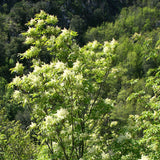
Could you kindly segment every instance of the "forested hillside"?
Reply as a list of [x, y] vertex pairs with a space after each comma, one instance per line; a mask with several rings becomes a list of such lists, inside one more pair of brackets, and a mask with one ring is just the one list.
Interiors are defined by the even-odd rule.
[[0, 3], [0, 160], [115, 160], [160, 160], [160, 155], [160, 41], [160, 4], [159, 0], [83, 0], [1, 0]]

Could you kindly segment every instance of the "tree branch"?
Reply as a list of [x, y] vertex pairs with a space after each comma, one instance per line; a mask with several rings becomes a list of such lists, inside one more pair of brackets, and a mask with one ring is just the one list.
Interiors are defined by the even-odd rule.
[[98, 90], [95, 98], [92, 104], [91, 103], [91, 107], [89, 111], [88, 118], [85, 122], [88, 120], [92, 112], [94, 106], [96, 102], [100, 95], [103, 85], [106, 80], [109, 73], [109, 71], [107, 71], [104, 78], [103, 82], [100, 83], [100, 86]]

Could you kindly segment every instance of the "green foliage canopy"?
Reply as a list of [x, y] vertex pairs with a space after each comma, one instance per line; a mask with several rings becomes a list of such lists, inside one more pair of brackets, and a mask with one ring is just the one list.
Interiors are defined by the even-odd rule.
[[[62, 30], [56, 26], [57, 18], [47, 14], [43, 11], [38, 14], [28, 24], [30, 28], [23, 34], [27, 37], [25, 43], [32, 45], [27, 51], [21, 54], [22, 58], [33, 59], [32, 71], [27, 74], [16, 76], [10, 84], [10, 86], [15, 88], [12, 98], [26, 106], [30, 107], [32, 119], [32, 123], [30, 127], [30, 131], [34, 131], [37, 135], [37, 140], [40, 141], [40, 151], [38, 156], [38, 160], [42, 157], [41, 153], [49, 159], [63, 159], [67, 160], [72, 159], [78, 159], [82, 158], [87, 159], [105, 159], [106, 156], [109, 156], [109, 150], [107, 150], [107, 144], [112, 137], [107, 135], [107, 133], [102, 133], [102, 127], [104, 123], [110, 116], [109, 114], [113, 104], [111, 100], [106, 97], [102, 98], [102, 90], [112, 65], [112, 60], [114, 57], [114, 51], [118, 43], [114, 39], [110, 42], [106, 42], [102, 45], [96, 41], [88, 43], [88, 44], [81, 48], [74, 42], [75, 32], [65, 29]], [[22, 72], [23, 68], [22, 64], [17, 63], [16, 67], [11, 71], [16, 72]], [[53, 57], [51, 62], [48, 62], [40, 56], [47, 53]], [[107, 125], [108, 129], [110, 126], [110, 121]]]

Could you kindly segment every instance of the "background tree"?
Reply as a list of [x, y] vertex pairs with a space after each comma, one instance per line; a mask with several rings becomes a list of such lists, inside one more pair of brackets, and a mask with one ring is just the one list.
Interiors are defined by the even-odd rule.
[[6, 110], [2, 109], [0, 111], [0, 154], [1, 160], [13, 160], [17, 159], [18, 160], [22, 159], [26, 160], [35, 158], [36, 148], [34, 144], [32, 142], [30, 138], [29, 134], [22, 130], [19, 123], [18, 122], [10, 121], [9, 121], [5, 115], [5, 111]]

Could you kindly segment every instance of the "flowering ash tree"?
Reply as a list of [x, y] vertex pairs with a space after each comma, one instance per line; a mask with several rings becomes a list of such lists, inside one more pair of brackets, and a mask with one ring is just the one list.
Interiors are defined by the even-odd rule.
[[[96, 41], [88, 43], [88, 44], [81, 48], [77, 45], [74, 39], [77, 33], [63, 28], [63, 30], [56, 26], [57, 17], [46, 14], [43, 10], [33, 18], [28, 24], [29, 28], [27, 32], [22, 34], [26, 37], [25, 43], [30, 45], [30, 47], [25, 53], [21, 54], [22, 59], [28, 59], [33, 64], [31, 70], [26, 74], [27, 71], [21, 63], [17, 62], [16, 67], [12, 69], [12, 72], [20, 73], [20, 76], [16, 76], [10, 84], [10, 86], [14, 88], [13, 99], [30, 109], [32, 118], [32, 122], [29, 129], [35, 136], [40, 145], [39, 146], [39, 150], [38, 159], [67, 160], [92, 159], [105, 159], [109, 158], [109, 153], [107, 146], [109, 143], [109, 139], [107, 133], [102, 133], [103, 128], [105, 123], [109, 117], [109, 114], [112, 107], [112, 101], [103, 95], [103, 87], [106, 82], [107, 77], [110, 71], [114, 55], [114, 51], [117, 44], [115, 40], [101, 44]], [[105, 127], [110, 127], [109, 122]]]

